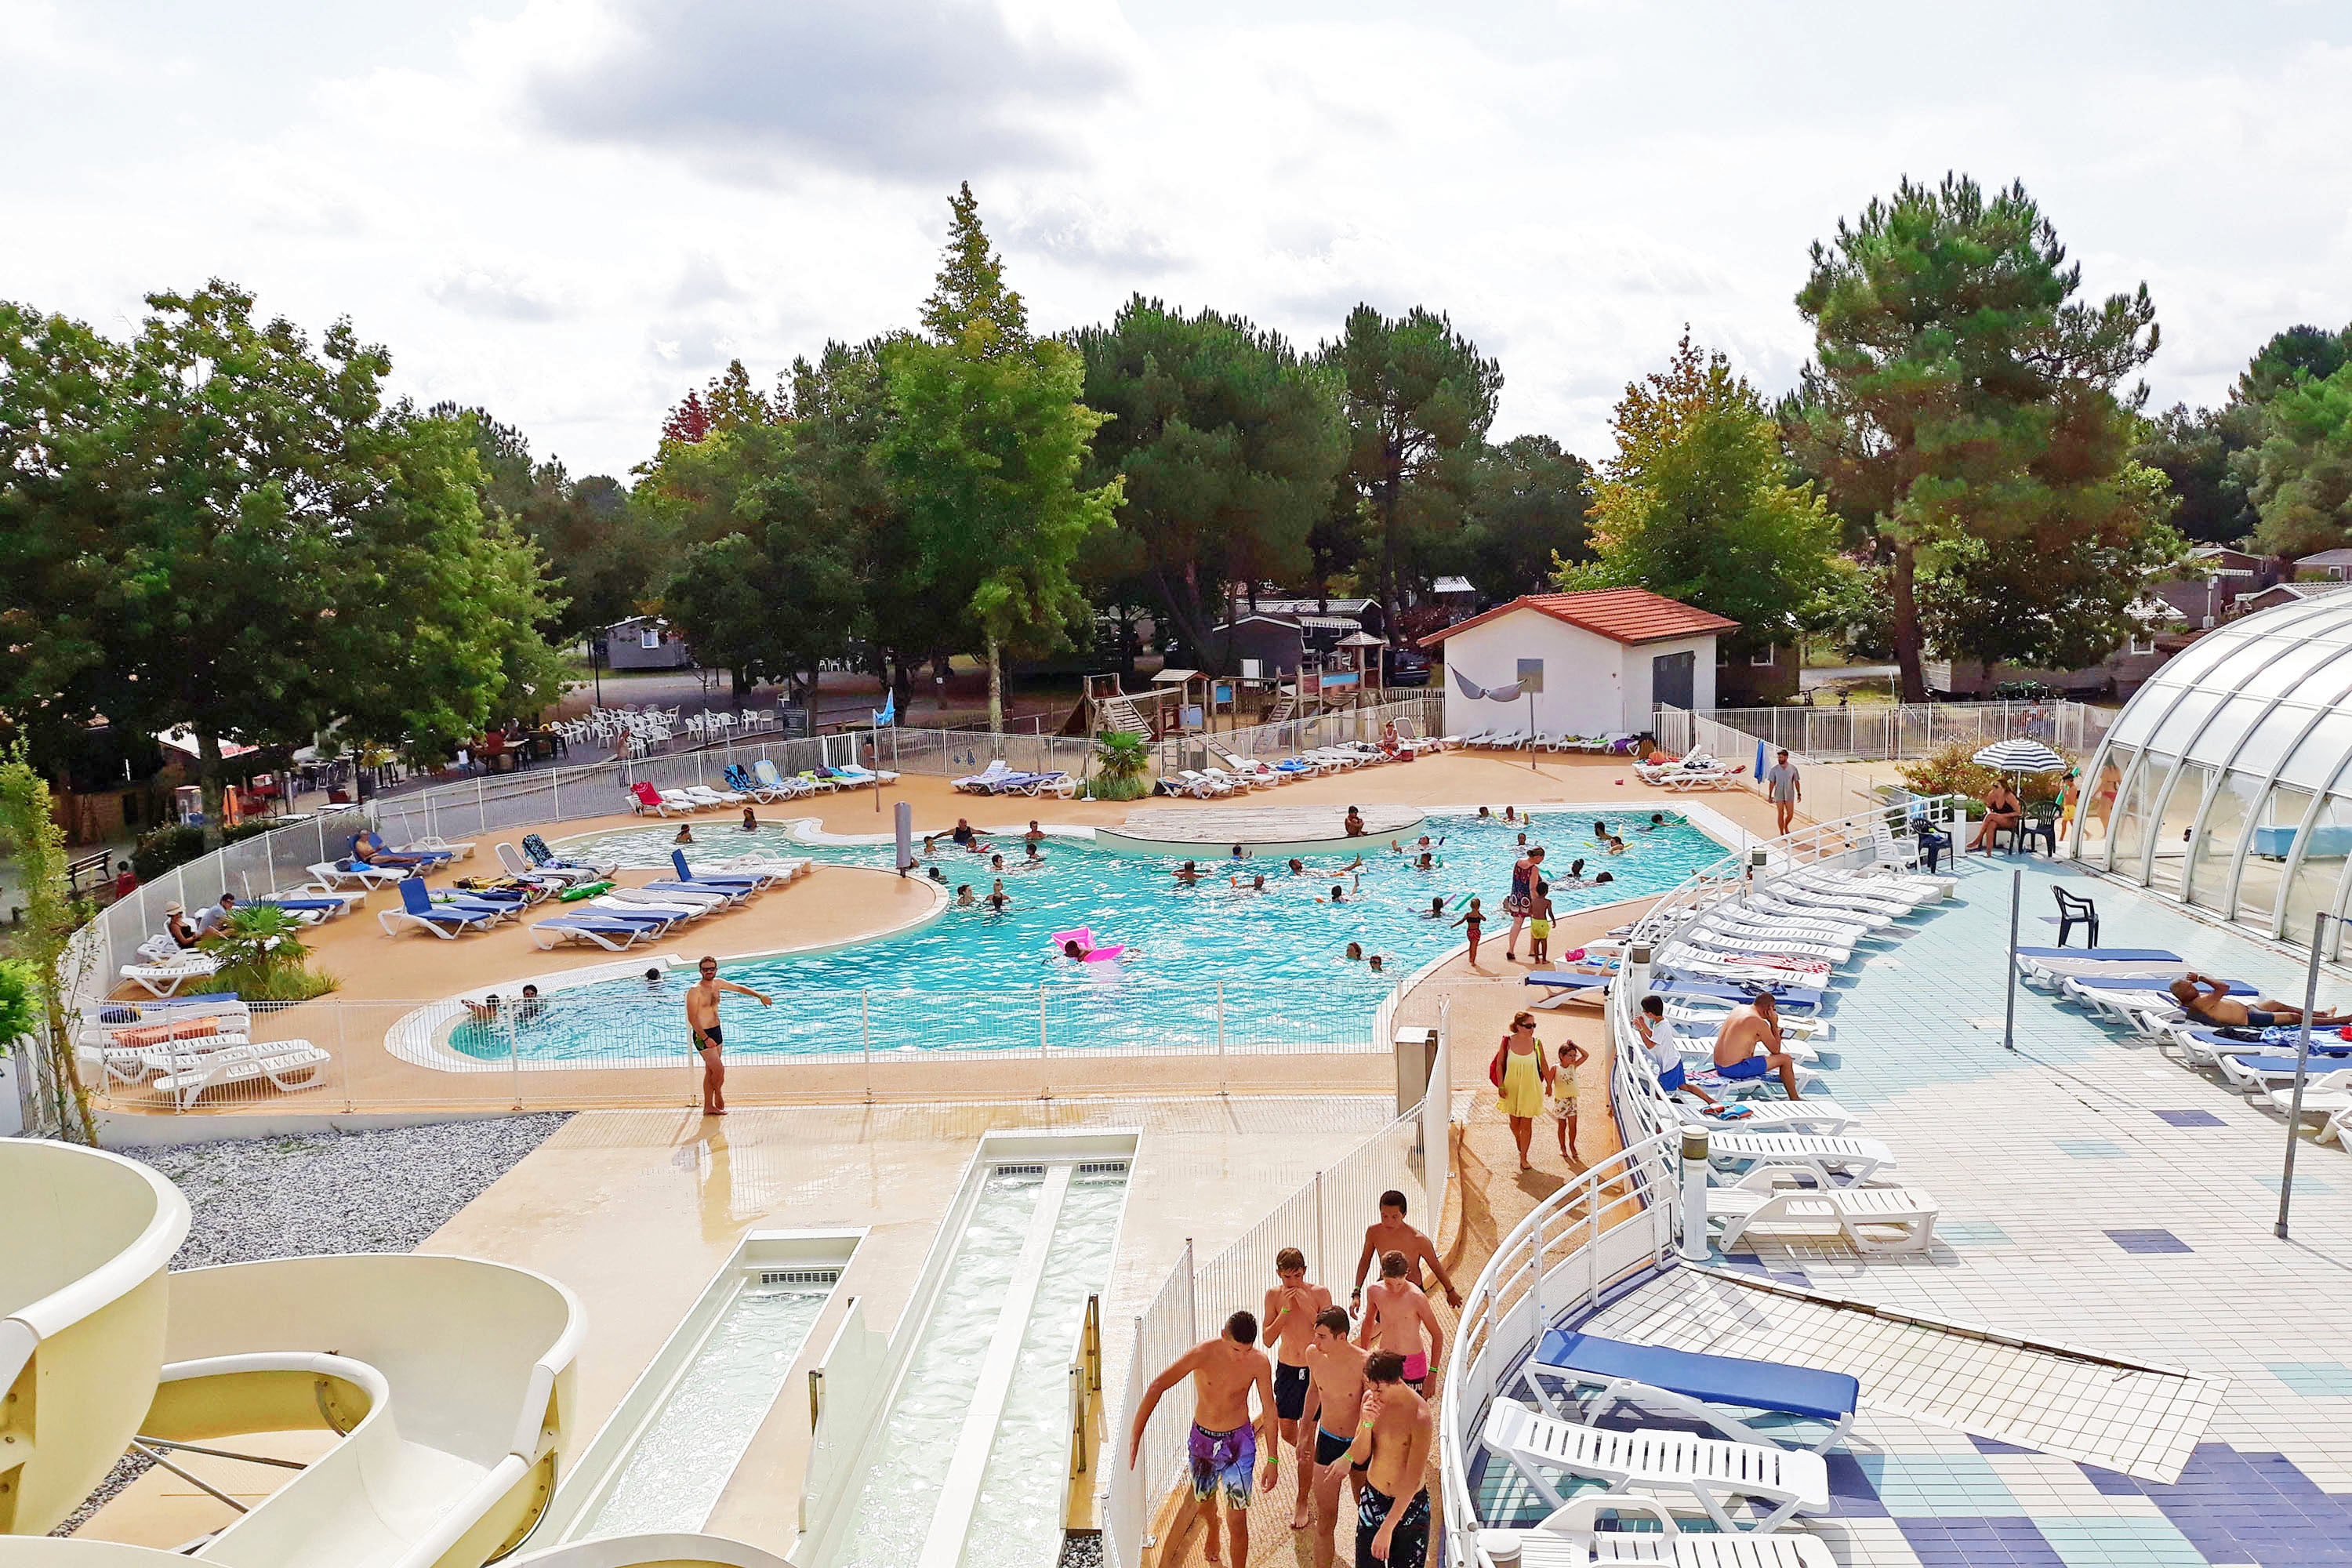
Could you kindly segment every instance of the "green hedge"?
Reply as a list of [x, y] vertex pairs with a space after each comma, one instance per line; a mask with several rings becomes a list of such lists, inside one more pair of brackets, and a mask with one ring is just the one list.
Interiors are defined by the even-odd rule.
[[134, 872], [142, 882], [153, 881], [178, 866], [200, 858], [206, 850], [204, 830], [195, 826], [171, 825], [154, 828], [138, 839], [131, 858]]

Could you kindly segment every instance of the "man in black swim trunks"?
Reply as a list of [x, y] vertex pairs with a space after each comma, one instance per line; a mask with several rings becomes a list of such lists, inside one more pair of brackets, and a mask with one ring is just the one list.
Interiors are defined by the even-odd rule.
[[1430, 1522], [1429, 1499], [1423, 1481], [1433, 1445], [1433, 1422], [1428, 1403], [1402, 1381], [1402, 1357], [1384, 1350], [1368, 1356], [1360, 1417], [1350, 1450], [1351, 1461], [1367, 1466], [1360, 1495], [1356, 1550], [1356, 1568], [1425, 1568]]
[[772, 1005], [772, 997], [751, 988], [719, 979], [716, 958], [705, 956], [698, 963], [699, 982], [687, 992], [687, 1009], [691, 1044], [703, 1062], [703, 1115], [719, 1117], [727, 1114], [723, 1098], [724, 1067], [720, 1057], [723, 1040], [719, 1016], [719, 996], [730, 992], [757, 998], [764, 1007]]
[[[1328, 1307], [1318, 1315], [1307, 1359], [1310, 1383], [1299, 1428], [1299, 1490], [1303, 1500], [1311, 1495], [1316, 1532], [1313, 1561], [1316, 1568], [1330, 1568], [1334, 1556], [1334, 1531], [1339, 1518], [1339, 1492], [1344, 1477], [1360, 1504], [1364, 1468], [1344, 1463], [1353, 1440], [1347, 1425], [1361, 1405], [1367, 1352], [1350, 1342], [1350, 1321], [1345, 1309]], [[1341, 1426], [1340, 1434], [1328, 1431], [1329, 1424]]]

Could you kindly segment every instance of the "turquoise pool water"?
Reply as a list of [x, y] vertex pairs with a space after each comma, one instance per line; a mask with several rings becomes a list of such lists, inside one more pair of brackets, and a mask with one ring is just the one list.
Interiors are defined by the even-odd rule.
[[[1465, 816], [1430, 817], [1441, 866], [1426, 872], [1370, 840], [1360, 874], [1340, 872], [1351, 857], [1317, 857], [1296, 877], [1280, 859], [1248, 861], [1244, 875], [1266, 875], [1265, 893], [1232, 889], [1223, 858], [1205, 858], [1201, 886], [1177, 887], [1173, 861], [1108, 854], [1081, 840], [1049, 838], [1040, 868], [1017, 867], [1003, 877], [1013, 904], [1003, 916], [957, 909], [916, 930], [825, 952], [729, 961], [724, 977], [774, 995], [773, 1008], [730, 996], [721, 1014], [730, 1058], [916, 1048], [1086, 1048], [1217, 1045], [1221, 1027], [1227, 1047], [1363, 1042], [1372, 1008], [1393, 982], [1462, 940], [1453, 921], [1470, 894], [1482, 898], [1488, 938], [1499, 944], [1509, 924], [1500, 914], [1521, 832], [1548, 849], [1555, 907], [1563, 911], [1669, 889], [1725, 854], [1723, 846], [1670, 815], [1663, 827], [1643, 832], [1645, 815], [1609, 818], [1630, 847], [1614, 858], [1597, 849], [1591, 817], [1549, 813], [1526, 828]], [[514, 1048], [528, 1059], [583, 1061], [685, 1050], [682, 992], [691, 978], [673, 973], [658, 989], [634, 979], [557, 992], [539, 1016], [514, 1028]], [[752, 836], [715, 822], [700, 829], [689, 859], [708, 863], [747, 850], [888, 868], [891, 846], [806, 846], [777, 827]], [[675, 826], [618, 830], [562, 842], [557, 851], [635, 867], [667, 867]], [[1052, 949], [1050, 933], [1082, 925], [1129, 951], [1116, 963], [1075, 964]], [[950, 883], [989, 893], [988, 858], [943, 847], [938, 861]], [[453, 1048], [486, 1059], [507, 1055], [507, 1030], [465, 1023], [452, 1033]], [[649, 951], [692, 957], [724, 927], [722, 915], [707, 931], [681, 928]], [[1577, 857], [1614, 883], [1570, 887], [1560, 878]], [[1380, 975], [1342, 956], [1350, 941], [1386, 961]], [[764, 895], [786, 899], [821, 896], [803, 886]], [[1001, 845], [1009, 865], [1022, 858], [1017, 837]], [[1445, 919], [1427, 918], [1433, 898], [1445, 900]], [[1335, 880], [1347, 889], [1341, 903], [1328, 902]]]

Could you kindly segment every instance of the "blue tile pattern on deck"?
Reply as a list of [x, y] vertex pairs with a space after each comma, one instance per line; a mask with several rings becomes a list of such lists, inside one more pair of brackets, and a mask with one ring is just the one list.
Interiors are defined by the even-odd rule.
[[1983, 1455], [1973, 1453], [1861, 1456], [1860, 1466], [1887, 1511], [1896, 1517], [1960, 1517], [2021, 1513], [2016, 1500]]
[[2222, 1127], [2228, 1125], [2224, 1119], [2210, 1110], [2157, 1110], [2153, 1113], [2161, 1120], [2177, 1128]]
[[1902, 1518], [1895, 1521], [1924, 1568], [2069, 1568], [2032, 1520], [2022, 1516], [1971, 1518]]
[[2292, 1568], [2300, 1564], [2352, 1564], [2352, 1498], [2325, 1493], [2280, 1453], [2241, 1453], [2225, 1444], [2200, 1445], [2177, 1485], [2148, 1483], [2091, 1467], [2083, 1467], [2098, 1490], [2106, 1496], [2142, 1496], [2156, 1503], [2189, 1554], [2130, 1559], [2138, 1562], [2260, 1565], [2263, 1568]]
[[2107, 1229], [2105, 1234], [2125, 1252], [2138, 1255], [2184, 1254], [2194, 1249], [2169, 1230], [2158, 1228]]
[[2352, 1397], [2352, 1367], [2336, 1361], [2314, 1362], [2266, 1363], [2267, 1370], [2296, 1394], [2308, 1397]]

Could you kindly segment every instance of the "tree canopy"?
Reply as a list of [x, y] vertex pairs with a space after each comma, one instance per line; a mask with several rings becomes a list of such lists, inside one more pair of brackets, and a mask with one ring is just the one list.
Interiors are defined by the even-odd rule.
[[1823, 500], [1788, 472], [1776, 421], [1749, 384], [1734, 374], [1725, 355], [1702, 353], [1685, 333], [1665, 370], [1628, 385], [1612, 417], [1618, 446], [1597, 489], [1591, 535], [1594, 561], [1580, 566], [1561, 565], [1558, 580], [1566, 588], [1641, 585], [1741, 623], [1725, 646], [1736, 657], [1793, 639], [1801, 614], [1830, 581], [1836, 525]]
[[0, 705], [39, 729], [105, 717], [138, 731], [189, 726], [197, 739], [208, 807], [217, 812], [222, 742], [299, 743], [339, 721], [352, 736], [441, 756], [498, 716], [539, 708], [560, 685], [560, 668], [539, 632], [560, 614], [534, 546], [479, 502], [483, 477], [471, 424], [383, 401], [389, 355], [338, 321], [315, 347], [290, 321], [256, 320], [251, 294], [217, 280], [193, 293], [150, 295], [150, 314], [130, 342], [115, 342], [67, 318], [0, 303], [0, 625], [29, 657], [8, 660]]
[[2259, 547], [2274, 554], [2295, 556], [2344, 546], [2352, 540], [2352, 363], [2343, 363], [2321, 379], [2303, 371], [2277, 388], [2265, 404], [2264, 439], [2251, 456], [2251, 502], [2260, 519], [2254, 536]]
[[951, 230], [937, 287], [921, 312], [927, 336], [890, 339], [880, 351], [894, 415], [882, 440], [887, 464], [902, 495], [930, 591], [961, 606], [978, 634], [989, 664], [991, 729], [1003, 729], [1003, 661], [1008, 652], [1039, 652], [1064, 646], [1088, 611], [1074, 574], [1080, 548], [1090, 533], [1110, 526], [1122, 492], [1118, 478], [1087, 489], [1079, 485], [1093, 435], [1105, 417], [1077, 401], [1085, 373], [1077, 350], [1064, 342], [1030, 336], [1024, 302], [1004, 283], [1001, 260], [991, 249], [968, 184], [950, 203]]
[[1348, 451], [1335, 373], [1296, 352], [1283, 338], [1210, 310], [1186, 315], [1138, 295], [1106, 327], [1083, 329], [1074, 338], [1085, 363], [1082, 400], [1109, 421], [1094, 440], [1087, 482], [1121, 481], [1118, 528], [1090, 536], [1094, 554], [1118, 553], [1105, 577], [1123, 570], [1142, 580], [1153, 602], [1165, 608], [1192, 656], [1222, 671], [1230, 653], [1210, 636], [1224, 611], [1228, 583], [1300, 578], [1308, 570], [1308, 533], [1326, 511]]
[[1481, 599], [1503, 600], [1544, 590], [1559, 566], [1585, 562], [1592, 555], [1589, 535], [1594, 495], [1590, 467], [1548, 436], [1523, 435], [1480, 453], [1467, 518], [1452, 554]]
[[1339, 338], [1324, 346], [1324, 356], [1340, 374], [1350, 438], [1349, 473], [1374, 562], [1378, 595], [1392, 625], [1403, 577], [1422, 551], [1459, 526], [1469, 510], [1485, 437], [1494, 419], [1503, 380], [1498, 362], [1484, 357], [1444, 315], [1416, 306], [1401, 318], [1387, 318], [1367, 303], [1351, 310]]
[[1945, 651], [2034, 664], [2064, 664], [2086, 649], [2112, 650], [2132, 629], [2124, 609], [2179, 544], [2163, 521], [2168, 501], [2162, 478], [2129, 459], [2143, 389], [2116, 389], [2154, 353], [2159, 335], [2146, 287], [2092, 304], [2075, 300], [2081, 280], [2048, 220], [2021, 184], [1988, 195], [1972, 180], [1950, 175], [1935, 187], [1907, 182], [1812, 250], [1811, 274], [1796, 302], [1815, 332], [1816, 355], [1782, 413], [1792, 448], [1888, 565], [1892, 635], [1906, 699], [1924, 699], [1923, 656], [1930, 629], [1921, 614], [1920, 573], [1938, 574], [1934, 634]]

